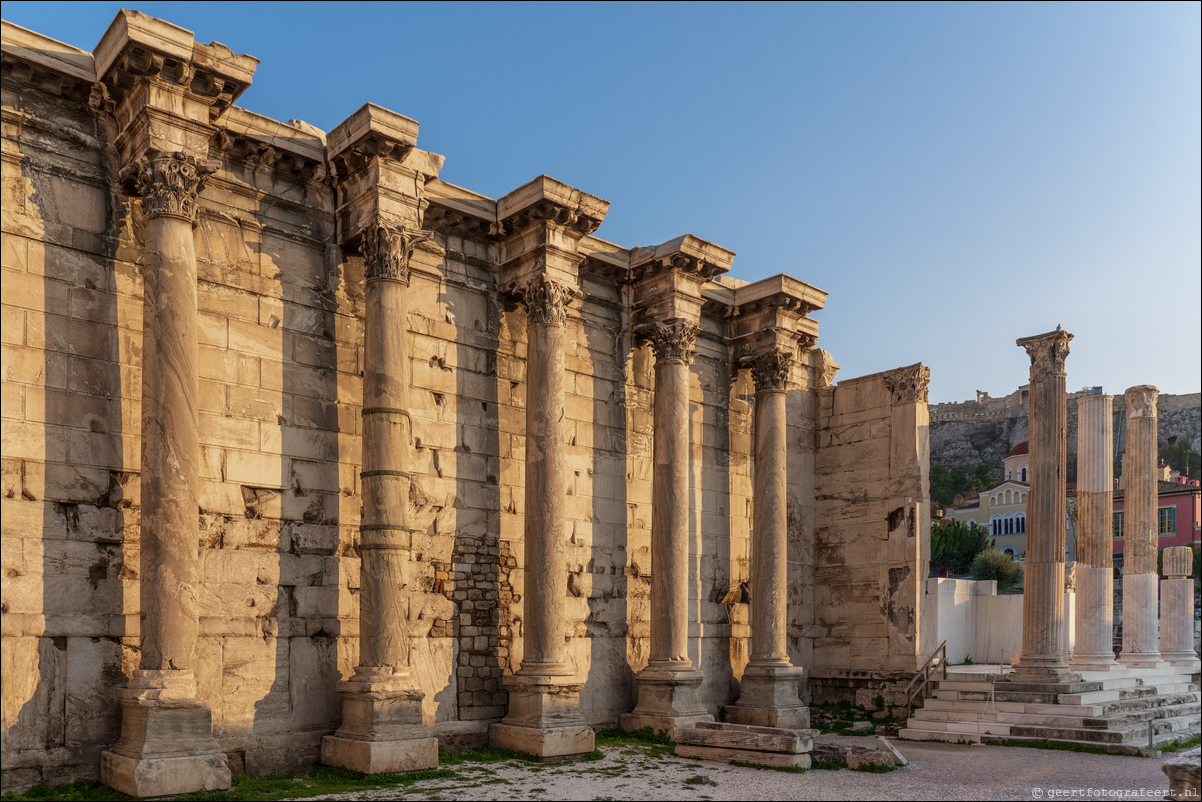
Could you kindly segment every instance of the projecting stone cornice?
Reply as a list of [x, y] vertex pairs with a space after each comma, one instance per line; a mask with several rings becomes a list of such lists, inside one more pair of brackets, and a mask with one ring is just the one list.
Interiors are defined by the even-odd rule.
[[19, 82], [22, 87], [35, 87], [51, 95], [82, 102], [93, 96], [93, 87], [96, 82], [95, 61], [92, 54], [3, 20], [0, 24], [0, 48], [3, 76]]
[[[139, 12], [123, 9], [118, 13], [94, 50], [96, 80], [104, 83], [111, 100], [119, 107], [132, 93], [140, 95], [135, 107], [143, 104], [173, 112], [197, 123], [209, 123], [220, 117], [249, 86], [259, 62], [252, 56], [235, 53], [217, 41], [207, 45], [196, 42], [191, 31]], [[167, 102], [164, 93], [183, 95], [188, 102], [182, 108]], [[156, 91], [145, 91], [147, 83], [153, 84]], [[128, 118], [136, 116], [136, 108], [127, 113]], [[204, 108], [203, 117], [193, 106]]]
[[542, 175], [497, 200], [497, 217], [502, 236], [510, 236], [544, 223], [562, 227], [566, 236], [578, 239], [597, 230], [607, 215], [609, 202], [570, 186], [546, 175]]
[[433, 180], [426, 185], [425, 198], [429, 204], [425, 213], [424, 223], [426, 227], [443, 235], [460, 237], [484, 242], [496, 239], [498, 232], [495, 200], [441, 180]]
[[685, 320], [695, 324], [699, 322], [703, 304], [702, 287], [714, 277], [728, 270], [734, 258], [734, 252], [691, 235], [684, 235], [657, 246], [635, 248], [630, 253], [630, 267], [627, 280], [633, 285], [633, 297], [636, 316], [644, 323]]

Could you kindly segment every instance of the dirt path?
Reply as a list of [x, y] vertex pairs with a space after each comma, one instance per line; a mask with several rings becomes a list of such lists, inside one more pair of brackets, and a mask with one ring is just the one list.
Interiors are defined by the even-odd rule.
[[[1160, 759], [1088, 754], [997, 746], [973, 746], [895, 741], [910, 765], [885, 774], [814, 770], [802, 774], [731, 766], [659, 754], [654, 747], [636, 746], [605, 747], [602, 761], [536, 765], [509, 761], [498, 763], [465, 763], [444, 767], [455, 772], [454, 778], [419, 782], [407, 787], [316, 797], [329, 800], [436, 799], [491, 800], [503, 799], [590, 800], [794, 800], [991, 799], [1004, 800], [1117, 798], [1125, 790], [1127, 798], [1162, 799], [1168, 790]], [[873, 746], [875, 738], [823, 736], [817, 740]]]

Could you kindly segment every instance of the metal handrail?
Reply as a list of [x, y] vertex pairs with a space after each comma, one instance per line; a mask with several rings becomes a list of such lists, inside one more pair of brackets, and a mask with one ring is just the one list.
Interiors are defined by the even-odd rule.
[[946, 651], [947, 643], [945, 639], [930, 656], [914, 676], [906, 689], [908, 697], [907, 710], [907, 719], [912, 712], [913, 701], [918, 692], [914, 685], [922, 678], [921, 690], [926, 694], [932, 669], [937, 656], [943, 655], [939, 661], [943, 680], [947, 680], [947, 660]]

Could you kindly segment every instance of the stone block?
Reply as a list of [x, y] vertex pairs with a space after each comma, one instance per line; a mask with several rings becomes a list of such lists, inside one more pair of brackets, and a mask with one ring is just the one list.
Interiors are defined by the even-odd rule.
[[218, 791], [230, 788], [232, 776], [223, 754], [197, 756], [133, 758], [110, 751], [101, 753], [100, 777], [103, 783], [121, 792], [137, 798], [187, 794], [202, 791]]
[[433, 737], [390, 741], [363, 741], [346, 739], [335, 736], [326, 736], [322, 739], [321, 756], [324, 765], [338, 766], [367, 774], [392, 773], [434, 768], [438, 767], [438, 739]]

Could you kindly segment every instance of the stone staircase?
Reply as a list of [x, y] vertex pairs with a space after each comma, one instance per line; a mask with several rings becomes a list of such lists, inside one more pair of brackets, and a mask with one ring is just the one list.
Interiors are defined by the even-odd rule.
[[1190, 668], [1166, 665], [1158, 669], [1119, 669], [1108, 672], [1084, 672], [1081, 682], [1058, 684], [1026, 684], [1003, 681], [995, 673], [949, 672], [947, 680], [932, 679], [933, 690], [921, 709], [915, 710], [898, 737], [910, 740], [973, 742], [996, 740], [1066, 742], [1096, 747], [1117, 753], [1133, 753], [1149, 747], [1149, 723], [1152, 731], [1152, 749], [1198, 735], [1202, 729], [1202, 700], [1198, 674], [1181, 673]]

